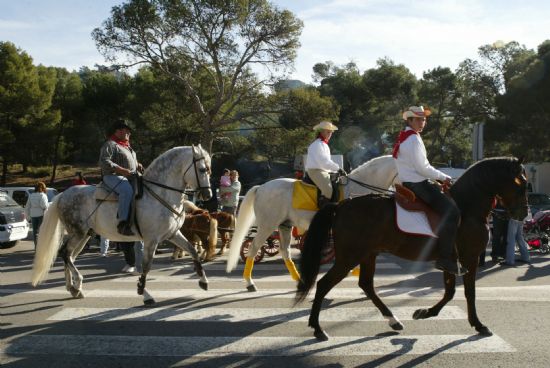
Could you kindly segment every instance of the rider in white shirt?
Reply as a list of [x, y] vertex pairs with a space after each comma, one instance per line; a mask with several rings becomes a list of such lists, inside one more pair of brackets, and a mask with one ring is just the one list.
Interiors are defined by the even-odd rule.
[[322, 121], [312, 129], [318, 132], [318, 136], [309, 146], [305, 165], [305, 169], [308, 175], [311, 179], [321, 191], [321, 197], [318, 202], [322, 205], [329, 202], [332, 195], [333, 190], [330, 177], [330, 172], [336, 172], [343, 171], [336, 162], [332, 161], [330, 150], [328, 143], [334, 131], [339, 130], [336, 126], [330, 122], [326, 121]]
[[426, 203], [441, 216], [441, 222], [437, 231], [439, 250], [439, 257], [435, 264], [436, 268], [457, 275], [468, 271], [461, 267], [460, 271], [458, 262], [453, 260], [453, 254], [457, 229], [460, 219], [460, 212], [453, 199], [442, 193], [439, 186], [432, 181], [436, 180], [443, 181], [446, 185], [450, 185], [452, 179], [447, 175], [431, 166], [427, 158], [426, 150], [420, 134], [426, 125], [426, 119], [431, 113], [430, 109], [425, 109], [421, 106], [412, 106], [402, 114], [407, 126], [400, 133], [393, 152], [398, 172], [398, 178], [404, 186], [413, 191], [415, 195]]

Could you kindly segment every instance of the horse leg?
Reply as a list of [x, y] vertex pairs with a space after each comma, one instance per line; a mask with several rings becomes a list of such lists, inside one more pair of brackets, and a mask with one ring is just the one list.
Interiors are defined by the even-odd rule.
[[196, 273], [200, 278], [199, 285], [202, 289], [207, 290], [208, 288], [208, 280], [204, 271], [197, 252], [191, 243], [182, 235], [180, 231], [176, 231], [176, 232], [172, 237], [167, 239], [175, 245], [187, 251], [192, 257], [195, 268]]
[[475, 301], [476, 296], [475, 291], [475, 281], [477, 269], [477, 258], [471, 262], [467, 265], [465, 265], [469, 271], [463, 277], [465, 295], [467, 303], [468, 313], [468, 319], [471, 326], [475, 328], [478, 333], [483, 336], [492, 336], [493, 334], [488, 327], [482, 324], [477, 315]]
[[404, 327], [397, 317], [395, 317], [389, 308], [382, 301], [376, 293], [373, 280], [376, 267], [376, 253], [368, 256], [367, 260], [361, 263], [360, 266], [359, 280], [358, 285], [366, 294], [381, 313], [388, 321], [389, 326], [394, 330], [402, 330]]
[[89, 235], [79, 235], [74, 233], [69, 235], [69, 239], [65, 242], [59, 252], [60, 255], [64, 262], [64, 267], [66, 282], [66, 287], [73, 297], [74, 298], [83, 298], [82, 285], [83, 277], [76, 267], [74, 261], [90, 237]]
[[300, 276], [292, 259], [290, 254], [291, 231], [292, 227], [281, 225], [279, 227], [280, 243], [280, 247], [281, 255], [289, 272], [291, 276], [294, 281], [300, 281]]
[[326, 341], [329, 339], [329, 335], [322, 329], [319, 323], [319, 316], [322, 304], [324, 298], [331, 289], [347, 276], [353, 265], [346, 265], [337, 261], [336, 261], [332, 268], [317, 282], [317, 287], [315, 296], [310, 314], [308, 325], [314, 329], [314, 336], [321, 341]]
[[142, 273], [138, 279], [137, 288], [137, 294], [143, 296], [143, 301], [145, 306], [153, 306], [156, 302], [153, 297], [145, 288], [147, 275], [150, 271], [152, 266], [152, 261], [158, 244], [153, 242], [149, 240], [150, 241], [144, 241], [143, 257], [142, 262]]
[[246, 261], [245, 266], [243, 273], [243, 278], [245, 279], [246, 285], [247, 290], [251, 292], [258, 291], [252, 279], [252, 271], [254, 264], [254, 260], [255, 256], [265, 241], [272, 232], [275, 226], [258, 226], [256, 235], [251, 245], [248, 249]]
[[216, 254], [221, 255], [223, 255], [226, 247], [227, 247], [230, 241], [229, 236], [229, 232], [220, 230], [221, 245], [221, 247], [218, 253]]
[[441, 310], [449, 301], [453, 299], [456, 289], [455, 287], [456, 283], [456, 276], [453, 274], [447, 272], [443, 272], [443, 276], [445, 288], [444, 295], [442, 299], [436, 304], [430, 308], [426, 309], [424, 308], [416, 310], [413, 314], [413, 319], [417, 320], [420, 319], [426, 319], [432, 317], [437, 316]]

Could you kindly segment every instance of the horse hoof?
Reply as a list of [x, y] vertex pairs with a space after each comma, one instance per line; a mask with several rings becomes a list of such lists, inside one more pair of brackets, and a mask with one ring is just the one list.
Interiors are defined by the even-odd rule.
[[486, 326], [482, 326], [478, 328], [475, 329], [478, 331], [479, 335], [484, 336], [492, 336], [493, 334]]
[[71, 287], [70, 290], [69, 290], [73, 298], [77, 299], [81, 299], [84, 298], [84, 295], [81, 290], [77, 289], [73, 287]]
[[208, 290], [208, 283], [201, 281], [199, 281], [199, 284], [200, 288], [204, 290]]
[[322, 341], [327, 341], [329, 340], [329, 336], [326, 332], [321, 329], [314, 332], [314, 336], [315, 336], [317, 340]]
[[256, 292], [257, 290], [256, 286], [253, 284], [247, 286], [247, 290], [250, 292]]
[[395, 323], [391, 324], [390, 323], [390, 327], [394, 330], [399, 331], [404, 329], [404, 325], [402, 323], [398, 322]]
[[413, 319], [416, 320], [420, 319], [424, 319], [428, 318], [428, 309], [417, 309], [413, 314]]
[[157, 302], [153, 299], [148, 299], [144, 300], [144, 306], [149, 307], [154, 306], [156, 303]]

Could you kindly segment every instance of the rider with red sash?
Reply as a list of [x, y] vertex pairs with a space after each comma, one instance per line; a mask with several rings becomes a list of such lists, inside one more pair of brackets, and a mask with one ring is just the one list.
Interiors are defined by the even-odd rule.
[[131, 128], [123, 119], [115, 121], [108, 132], [108, 138], [101, 148], [99, 164], [101, 168], [102, 180], [104, 184], [118, 194], [118, 211], [117, 215], [119, 222], [117, 226], [119, 234], [130, 236], [135, 234], [131, 231], [130, 217], [130, 208], [134, 192], [131, 184], [128, 179], [132, 175], [138, 171], [143, 172], [143, 166], [137, 160], [136, 154], [130, 145], [130, 140]]
[[321, 191], [321, 198], [319, 198], [319, 207], [323, 206], [331, 200], [333, 190], [331, 182], [330, 173], [342, 170], [337, 163], [332, 160], [328, 143], [334, 131], [339, 129], [329, 121], [323, 121], [312, 128], [319, 133], [315, 139], [308, 148], [305, 166], [305, 170], [310, 178]]
[[439, 257], [435, 264], [435, 268], [457, 275], [468, 271], [462, 267], [459, 271], [459, 263], [454, 260], [455, 240], [460, 217], [460, 212], [453, 199], [442, 193], [439, 186], [433, 180], [443, 181], [449, 186], [452, 178], [431, 166], [427, 158], [426, 150], [420, 134], [426, 126], [426, 118], [431, 114], [430, 110], [420, 106], [412, 106], [403, 113], [403, 118], [406, 122], [407, 126], [399, 135], [393, 151], [398, 173], [398, 178], [404, 186], [413, 191], [415, 195], [426, 203], [442, 218], [437, 230], [439, 253]]

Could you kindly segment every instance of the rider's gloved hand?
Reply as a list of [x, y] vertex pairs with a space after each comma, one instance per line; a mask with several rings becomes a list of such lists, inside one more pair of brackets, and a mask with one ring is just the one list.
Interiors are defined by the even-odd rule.
[[340, 168], [338, 171], [338, 174], [341, 176], [347, 176], [347, 174], [345, 170]]

